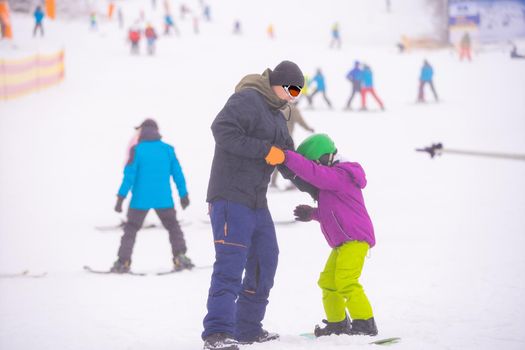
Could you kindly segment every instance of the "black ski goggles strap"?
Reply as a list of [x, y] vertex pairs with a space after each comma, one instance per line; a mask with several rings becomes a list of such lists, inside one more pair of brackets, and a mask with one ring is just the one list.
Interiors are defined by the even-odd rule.
[[335, 154], [336, 153], [328, 153], [330, 154], [325, 154], [320, 157], [319, 160], [315, 161], [319, 164], [321, 164], [327, 166], [332, 166], [334, 162]]

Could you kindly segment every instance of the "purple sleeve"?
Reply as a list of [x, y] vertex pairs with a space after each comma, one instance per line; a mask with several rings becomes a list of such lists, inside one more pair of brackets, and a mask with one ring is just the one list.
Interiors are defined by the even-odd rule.
[[335, 191], [339, 190], [350, 181], [350, 176], [346, 171], [338, 167], [331, 167], [319, 165], [305, 158], [301, 155], [295, 152], [287, 150], [285, 153], [286, 154], [285, 165], [302, 179], [316, 187], [322, 190], [331, 190]]
[[319, 215], [318, 208], [315, 208], [312, 213], [312, 219], [316, 221], [319, 221]]

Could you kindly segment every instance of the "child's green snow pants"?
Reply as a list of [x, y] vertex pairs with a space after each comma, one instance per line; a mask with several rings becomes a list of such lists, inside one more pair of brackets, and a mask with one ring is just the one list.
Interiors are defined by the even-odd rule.
[[362, 270], [369, 246], [366, 242], [358, 241], [351, 241], [333, 249], [327, 261], [323, 272], [321, 272], [318, 284], [321, 288], [323, 292], [323, 304], [328, 322], [340, 322], [346, 318], [345, 308], [347, 308], [352, 319], [361, 319], [365, 320], [373, 317], [372, 309], [368, 299], [359, 281]]

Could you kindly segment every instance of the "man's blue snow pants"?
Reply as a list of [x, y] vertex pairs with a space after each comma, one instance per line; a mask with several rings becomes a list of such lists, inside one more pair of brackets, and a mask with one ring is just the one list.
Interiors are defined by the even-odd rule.
[[218, 200], [211, 203], [210, 214], [214, 240], [216, 256], [207, 303], [208, 312], [203, 321], [204, 327], [203, 338], [215, 333], [226, 333], [241, 341], [248, 341], [255, 340], [262, 332], [262, 321], [264, 317], [270, 291], [273, 285], [277, 266], [279, 253], [274, 224], [268, 208], [253, 209], [241, 204], [224, 200]]

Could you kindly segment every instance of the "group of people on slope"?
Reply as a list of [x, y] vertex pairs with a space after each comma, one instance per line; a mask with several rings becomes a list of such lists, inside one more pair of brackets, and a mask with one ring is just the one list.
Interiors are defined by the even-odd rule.
[[361, 64], [359, 61], [355, 61], [354, 67], [348, 72], [346, 77], [350, 82], [352, 87], [352, 91], [345, 108], [348, 110], [351, 110], [351, 104], [356, 94], [359, 93], [361, 96], [361, 110], [367, 110], [366, 100], [366, 96], [369, 92], [378, 104], [382, 111], [385, 109], [384, 105], [382, 101], [377, 94], [374, 88], [373, 75], [372, 71], [369, 65], [365, 64]]
[[142, 35], [144, 35], [146, 41], [147, 47], [147, 51], [148, 55], [154, 55], [156, 50], [156, 42], [158, 38], [156, 31], [153, 26], [149, 22], [146, 26], [144, 30], [141, 30], [137, 22], [128, 30], [128, 40], [131, 46], [131, 54], [135, 55], [140, 53], [140, 43]]
[[[317, 207], [303, 204], [296, 207], [293, 213], [298, 221], [319, 221], [322, 232], [332, 250], [318, 283], [323, 293], [323, 303], [326, 315], [324, 327], [316, 326], [314, 332], [317, 337], [335, 334], [374, 335], [378, 333], [371, 306], [359, 280], [367, 251], [375, 245], [374, 229], [364, 203], [362, 190], [366, 185], [365, 173], [358, 163], [348, 161], [341, 157], [332, 139], [326, 134], [313, 134], [295, 148], [287, 124], [294, 108], [292, 104], [299, 96], [305, 84], [303, 73], [295, 63], [285, 60], [272, 69], [267, 68], [262, 74], [250, 74], [241, 79], [235, 90], [210, 126], [215, 140], [215, 150], [208, 187], [207, 198], [215, 251], [215, 260], [208, 297], [202, 337], [205, 349], [238, 349], [239, 344], [251, 344], [279, 339], [279, 335], [265, 330], [262, 325], [277, 268], [279, 250], [274, 223], [268, 207], [266, 195], [271, 176], [275, 168], [300, 190], [309, 193], [317, 203]], [[117, 260], [112, 268], [113, 273], [130, 272], [132, 251], [136, 235], [149, 209], [154, 209], [168, 232], [172, 249], [174, 270], [191, 269], [194, 265], [186, 255], [186, 244], [176, 216], [170, 185], [171, 177], [177, 186], [182, 210], [190, 204], [183, 172], [173, 147], [163, 142], [156, 121], [147, 118], [138, 128], [137, 136], [131, 145], [122, 183], [117, 195], [116, 211], [121, 212], [124, 199], [131, 190], [132, 194]]]

